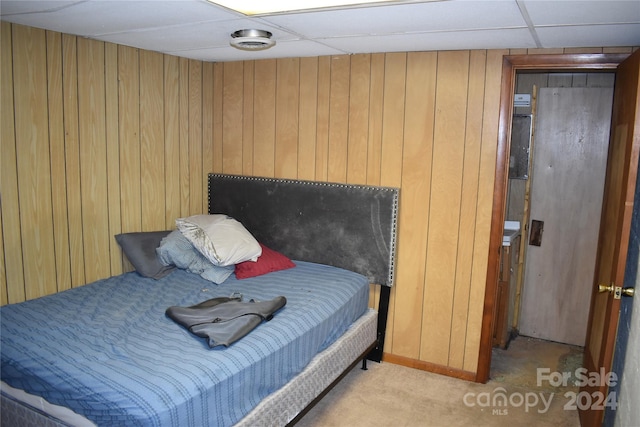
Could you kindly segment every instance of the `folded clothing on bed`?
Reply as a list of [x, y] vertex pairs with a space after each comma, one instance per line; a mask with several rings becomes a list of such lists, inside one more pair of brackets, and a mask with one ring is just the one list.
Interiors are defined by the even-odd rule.
[[270, 321], [273, 317], [274, 313], [286, 305], [286, 298], [281, 295], [271, 300], [257, 302], [253, 300], [246, 302], [242, 301], [240, 297], [217, 297], [189, 307], [174, 306], [167, 308], [166, 315], [193, 333], [194, 335], [208, 339], [208, 343], [211, 348], [222, 345], [228, 346], [246, 335], [263, 321]]
[[[297, 267], [249, 279], [237, 280], [232, 275], [223, 285], [215, 285], [195, 274], [180, 270], [158, 280], [141, 277], [135, 271], [38, 299], [0, 307], [1, 325], [0, 335], [1, 377], [9, 385], [73, 410], [99, 425], [148, 426], [233, 426], [264, 398], [282, 386], [301, 371], [315, 355], [333, 343], [367, 310], [369, 291], [368, 278], [356, 273], [324, 265], [295, 261]], [[284, 295], [287, 301], [271, 322], [262, 322], [249, 334], [229, 347], [209, 348], [205, 340], [198, 340], [165, 315], [166, 307], [194, 305], [201, 301], [237, 293], [247, 300], [267, 301]]]

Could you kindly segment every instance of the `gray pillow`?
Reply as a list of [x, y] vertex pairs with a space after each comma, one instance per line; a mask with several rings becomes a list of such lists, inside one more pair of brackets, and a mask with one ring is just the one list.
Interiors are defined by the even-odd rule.
[[212, 263], [194, 247], [194, 245], [178, 230], [174, 230], [163, 239], [156, 251], [160, 263], [167, 265], [174, 265], [181, 269], [185, 269], [190, 272], [199, 275], [205, 279], [217, 284], [222, 284], [233, 272], [236, 266], [217, 266]]
[[174, 270], [175, 266], [162, 264], [157, 257], [156, 250], [160, 244], [161, 240], [172, 231], [140, 232], [125, 233], [116, 235], [115, 239], [122, 249], [124, 253], [135, 269], [141, 276], [157, 279], [164, 277]]

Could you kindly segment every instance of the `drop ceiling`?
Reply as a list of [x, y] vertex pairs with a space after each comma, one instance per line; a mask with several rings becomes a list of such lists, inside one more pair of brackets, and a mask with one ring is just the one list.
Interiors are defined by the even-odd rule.
[[[386, 52], [476, 49], [640, 46], [640, 0], [568, 0], [554, 1], [532, 0], [462, 0], [391, 2], [363, 7], [331, 9], [248, 17], [203, 0], [0, 0], [0, 18], [4, 21], [76, 35], [197, 60], [216, 62], [256, 59]], [[239, 29], [261, 29], [271, 32], [277, 45], [264, 51], [242, 51], [229, 46], [230, 34]]]

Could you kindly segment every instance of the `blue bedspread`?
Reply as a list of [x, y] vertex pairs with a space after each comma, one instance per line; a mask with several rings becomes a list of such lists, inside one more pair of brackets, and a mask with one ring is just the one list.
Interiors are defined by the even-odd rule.
[[[366, 277], [349, 271], [312, 263], [296, 262], [298, 267], [250, 279], [238, 280], [232, 275], [223, 285], [215, 285], [194, 274], [179, 270], [160, 280], [144, 278], [132, 272], [39, 299], [1, 307], [1, 378], [9, 385], [43, 397], [50, 402], [67, 407], [100, 425], [181, 426], [230, 426], [237, 422], [265, 397], [283, 385], [304, 368], [315, 355], [336, 340], [367, 308], [369, 288]], [[165, 316], [166, 308], [173, 305], [188, 306], [218, 296], [229, 296], [236, 291], [246, 299], [267, 300], [283, 294], [288, 304], [269, 322], [264, 322], [245, 337], [228, 348], [209, 349], [205, 339], [196, 337]]]

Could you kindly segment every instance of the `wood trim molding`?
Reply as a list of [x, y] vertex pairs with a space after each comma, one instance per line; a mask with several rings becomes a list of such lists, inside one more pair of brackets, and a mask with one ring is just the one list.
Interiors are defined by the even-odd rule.
[[502, 240], [503, 225], [506, 209], [507, 177], [513, 103], [515, 78], [517, 70], [554, 71], [614, 71], [620, 63], [631, 54], [624, 54], [575, 54], [543, 55], [507, 55], [503, 59], [501, 93], [500, 97], [499, 124], [496, 159], [496, 168], [489, 249], [487, 274], [478, 363], [475, 379], [476, 382], [485, 383], [489, 379], [492, 351], [492, 335], [499, 266], [499, 253]]
[[468, 381], [475, 381], [476, 373], [448, 367], [414, 359], [402, 356], [395, 355], [387, 353], [383, 353], [383, 361], [390, 363], [434, 373]]

